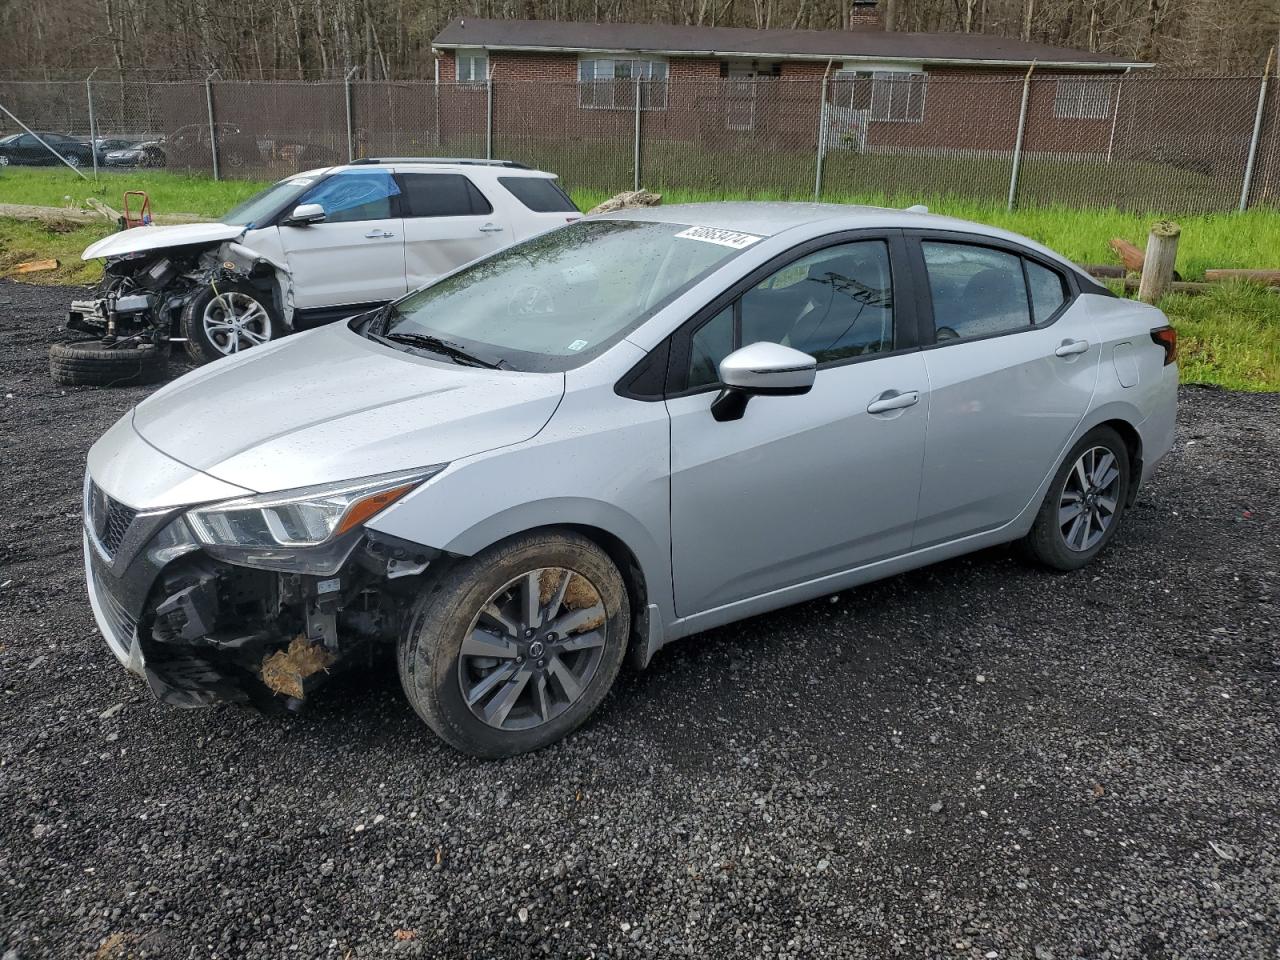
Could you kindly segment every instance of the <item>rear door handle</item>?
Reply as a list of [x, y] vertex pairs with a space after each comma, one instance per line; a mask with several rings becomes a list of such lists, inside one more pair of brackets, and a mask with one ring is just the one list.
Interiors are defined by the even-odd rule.
[[873, 414], [883, 413], [906, 408], [915, 405], [919, 400], [919, 391], [912, 390], [899, 393], [888, 391], [870, 403], [866, 408], [868, 413]]
[[493, 233], [503, 231], [504, 227], [490, 223], [487, 223], [479, 228], [480, 232]]
[[1086, 352], [1090, 349], [1090, 343], [1086, 340], [1065, 340], [1055, 351], [1055, 355], [1059, 357], [1065, 357], [1082, 354]]
[[372, 230], [364, 235], [367, 239], [382, 239], [391, 238], [395, 236], [393, 233], [380, 230]]

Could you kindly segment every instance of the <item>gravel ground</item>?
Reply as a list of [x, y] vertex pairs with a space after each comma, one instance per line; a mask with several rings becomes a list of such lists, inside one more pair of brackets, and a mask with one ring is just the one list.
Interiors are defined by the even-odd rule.
[[84, 452], [145, 390], [58, 389], [47, 377], [44, 351], [68, 292], [0, 283], [0, 493], [0, 953], [5, 957], [647, 957], [1280, 958], [1280, 754], [1276, 478], [1280, 469], [1280, 397], [1185, 388], [1178, 444], [1109, 553], [1080, 574], [1049, 576], [997, 549], [711, 632], [665, 649], [648, 672], [625, 675], [594, 721], [575, 737], [533, 756], [486, 764], [450, 752], [411, 715], [392, 673], [337, 682], [304, 716], [270, 719], [229, 708], [185, 713], [162, 707], [118, 666], [95, 630], [81, 581], [78, 503]]

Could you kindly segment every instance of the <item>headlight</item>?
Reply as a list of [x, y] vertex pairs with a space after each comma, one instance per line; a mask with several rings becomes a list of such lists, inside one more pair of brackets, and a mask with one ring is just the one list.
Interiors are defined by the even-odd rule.
[[285, 550], [319, 547], [358, 527], [445, 467], [441, 464], [413, 471], [381, 475], [357, 480], [240, 498], [190, 510], [186, 516], [193, 533], [202, 544], [213, 547]]

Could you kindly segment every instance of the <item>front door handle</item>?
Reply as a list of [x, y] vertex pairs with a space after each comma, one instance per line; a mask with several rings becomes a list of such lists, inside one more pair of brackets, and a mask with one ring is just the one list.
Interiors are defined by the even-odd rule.
[[487, 223], [479, 228], [480, 232], [493, 233], [500, 232], [504, 229], [502, 226], [491, 223]]
[[364, 235], [367, 239], [385, 239], [394, 237], [395, 235], [390, 232], [374, 229]]
[[903, 392], [887, 391], [869, 404], [866, 409], [869, 414], [878, 414], [906, 408], [915, 405], [919, 400], [919, 391], [912, 390]]
[[1090, 343], [1086, 340], [1065, 340], [1055, 351], [1055, 355], [1059, 357], [1065, 357], [1077, 355], [1087, 352], [1090, 348]]

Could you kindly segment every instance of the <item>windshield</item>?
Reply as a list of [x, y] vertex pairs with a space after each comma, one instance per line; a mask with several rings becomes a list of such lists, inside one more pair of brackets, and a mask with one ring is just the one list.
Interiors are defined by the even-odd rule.
[[690, 225], [641, 221], [584, 221], [546, 233], [509, 248], [414, 293], [390, 307], [386, 335], [435, 337], [484, 361], [523, 370], [566, 370], [578, 365], [619, 340], [678, 293], [757, 240], [757, 236]]
[[223, 224], [252, 227], [270, 218], [293, 202], [307, 189], [316, 183], [319, 178], [298, 176], [275, 184], [256, 194], [230, 210], [221, 220]]

